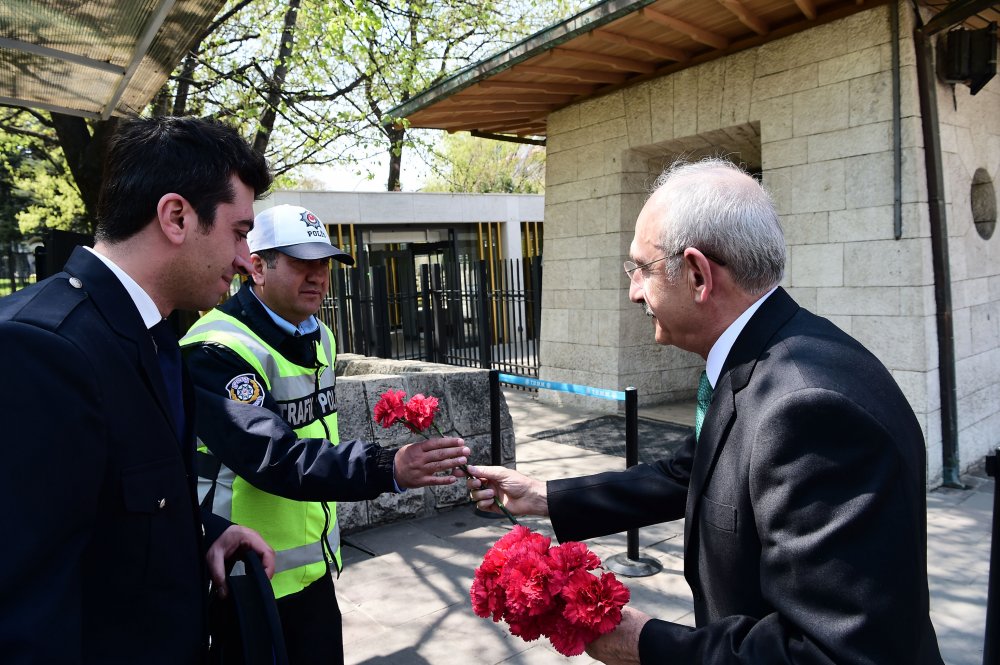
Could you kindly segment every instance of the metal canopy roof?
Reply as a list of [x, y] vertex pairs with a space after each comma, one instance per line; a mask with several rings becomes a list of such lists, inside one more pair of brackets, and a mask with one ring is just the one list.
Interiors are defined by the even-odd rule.
[[133, 115], [139, 113], [157, 92], [198, 35], [222, 8], [226, 0], [3, 0], [0, 4], [0, 104], [31, 107], [91, 118], [106, 119], [112, 115]]
[[[559, 108], [629, 85], [727, 55], [886, 3], [882, 0], [605, 0], [524, 40], [504, 52], [466, 68], [389, 112], [394, 117], [409, 119], [411, 127], [469, 131], [476, 135], [544, 136], [547, 116]], [[924, 1], [934, 11], [964, 9], [966, 27], [979, 28], [1000, 17], [997, 5], [980, 0]]]

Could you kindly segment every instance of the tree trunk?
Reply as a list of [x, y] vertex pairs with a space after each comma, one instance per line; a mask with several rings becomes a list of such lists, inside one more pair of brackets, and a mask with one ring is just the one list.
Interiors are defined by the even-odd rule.
[[387, 191], [400, 191], [401, 187], [400, 177], [401, 173], [401, 160], [405, 136], [405, 128], [399, 127], [391, 126], [386, 128], [386, 133], [390, 143], [389, 158], [389, 170], [387, 184]]
[[285, 14], [283, 30], [274, 72], [267, 86], [266, 104], [253, 143], [253, 148], [261, 154], [265, 153], [276, 118], [277, 108], [280, 104], [282, 91], [288, 72], [288, 61], [293, 51], [294, 32], [301, 0], [289, 0], [288, 7]]
[[52, 112], [51, 116], [54, 127], [69, 168], [80, 194], [85, 207], [90, 233], [96, 229], [97, 208], [102, 177], [103, 162], [108, 143], [119, 123], [119, 119], [114, 117], [104, 121], [94, 121], [90, 128], [84, 118]]

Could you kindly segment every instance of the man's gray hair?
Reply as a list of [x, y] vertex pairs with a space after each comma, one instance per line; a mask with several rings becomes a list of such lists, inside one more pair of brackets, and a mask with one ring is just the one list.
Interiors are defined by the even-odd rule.
[[[687, 248], [694, 247], [726, 264], [736, 284], [748, 293], [760, 295], [781, 282], [785, 260], [785, 241], [773, 201], [762, 185], [740, 167], [723, 158], [707, 158], [696, 162], [674, 162], [654, 182], [653, 193], [662, 188], [670, 188], [664, 208], [667, 219], [661, 220], [660, 248], [669, 256], [681, 253]], [[682, 260], [678, 257], [667, 261], [666, 273], [669, 280], [674, 281], [679, 277]]]

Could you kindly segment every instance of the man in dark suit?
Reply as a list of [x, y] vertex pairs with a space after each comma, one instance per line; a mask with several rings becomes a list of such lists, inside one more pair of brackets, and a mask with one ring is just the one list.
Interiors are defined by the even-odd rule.
[[559, 540], [578, 540], [685, 517], [685, 576], [694, 594], [695, 628], [659, 620], [627, 607], [620, 627], [589, 645], [589, 655], [607, 663], [815, 664], [922, 665], [942, 663], [930, 618], [926, 566], [925, 453], [923, 435], [910, 406], [884, 366], [857, 342], [828, 321], [801, 309], [779, 285], [784, 270], [784, 240], [771, 199], [753, 178], [721, 159], [668, 168], [638, 218], [626, 271], [631, 280], [629, 297], [653, 319], [656, 342], [694, 352], [706, 360], [696, 431], [673, 458], [623, 471], [542, 483], [514, 471], [493, 467], [470, 467], [470, 494], [485, 511], [495, 494], [515, 513], [549, 515]]
[[273, 574], [273, 552], [254, 531], [218, 520], [202, 523], [195, 496], [193, 464], [193, 395], [179, 361], [179, 350], [163, 320], [175, 309], [209, 309], [224, 295], [235, 272], [247, 265], [246, 235], [253, 223], [253, 200], [271, 185], [266, 162], [230, 127], [208, 120], [162, 118], [125, 121], [110, 145], [105, 165], [95, 247], [76, 249], [62, 272], [0, 301], [0, 342], [7, 379], [0, 388], [4, 460], [0, 473], [0, 501], [5, 545], [0, 550], [0, 652], [5, 663], [197, 663], [205, 656], [206, 636], [204, 617], [209, 577], [224, 590], [224, 561], [247, 546], [257, 552]]

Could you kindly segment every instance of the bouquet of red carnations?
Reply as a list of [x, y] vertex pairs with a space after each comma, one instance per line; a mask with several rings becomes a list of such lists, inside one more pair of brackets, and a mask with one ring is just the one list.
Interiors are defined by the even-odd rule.
[[492, 617], [494, 622], [506, 621], [511, 633], [529, 642], [546, 635], [558, 652], [566, 656], [578, 655], [596, 638], [613, 630], [622, 620], [621, 608], [629, 601], [630, 591], [610, 572], [598, 574], [591, 572], [602, 568], [601, 560], [582, 543], [572, 541], [550, 548], [550, 539], [521, 526], [514, 526], [512, 531], [499, 540], [486, 554], [480, 567], [476, 569], [470, 593], [474, 612], [482, 618]]

